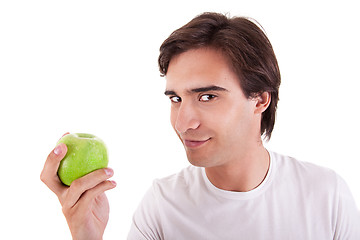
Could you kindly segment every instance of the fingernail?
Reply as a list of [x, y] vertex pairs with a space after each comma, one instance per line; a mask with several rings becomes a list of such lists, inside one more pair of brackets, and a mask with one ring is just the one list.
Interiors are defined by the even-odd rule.
[[106, 175], [111, 176], [113, 174], [113, 170], [109, 168], [106, 168], [105, 171]]
[[62, 151], [61, 148], [61, 146], [59, 145], [55, 147], [57, 148], [54, 149], [54, 153], [57, 155], [60, 155]]
[[115, 187], [117, 184], [114, 180], [110, 180], [110, 181]]
[[62, 135], [62, 137], [57, 141], [59, 141], [65, 136], [71, 133], [67, 132], [66, 133]]

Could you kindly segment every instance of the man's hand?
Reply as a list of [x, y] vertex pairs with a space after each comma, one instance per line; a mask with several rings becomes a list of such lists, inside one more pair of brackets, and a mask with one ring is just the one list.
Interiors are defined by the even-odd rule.
[[109, 204], [106, 196], [104, 192], [115, 187], [117, 183], [108, 180], [113, 174], [113, 170], [109, 168], [100, 169], [88, 174], [85, 176], [76, 180], [68, 187], [61, 183], [61, 182], [57, 175], [57, 172], [60, 162], [66, 154], [67, 148], [65, 144], [59, 144], [48, 156], [41, 174], [40, 178], [57, 196], [62, 206], [63, 212], [69, 226], [73, 239], [74, 240], [101, 240], [109, 217]]

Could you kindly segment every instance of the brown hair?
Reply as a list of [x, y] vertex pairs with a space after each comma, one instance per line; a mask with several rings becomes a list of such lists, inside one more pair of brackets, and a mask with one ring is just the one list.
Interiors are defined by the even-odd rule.
[[265, 134], [265, 138], [269, 140], [274, 127], [277, 104], [279, 98], [278, 93], [281, 80], [278, 64], [271, 44], [265, 34], [256, 24], [244, 17], [236, 17], [230, 18], [225, 15], [217, 13], [204, 13], [192, 19], [189, 23], [174, 31], [163, 43], [160, 48], [160, 54], [158, 59], [159, 69], [162, 75], [165, 76], [168, 70], [169, 64], [173, 57], [188, 50], [203, 47], [210, 47], [221, 50], [225, 56], [230, 60], [234, 71], [238, 76], [242, 90], [247, 98], [253, 98], [265, 92], [271, 93], [271, 101], [269, 107], [262, 113], [261, 128], [261, 134]]

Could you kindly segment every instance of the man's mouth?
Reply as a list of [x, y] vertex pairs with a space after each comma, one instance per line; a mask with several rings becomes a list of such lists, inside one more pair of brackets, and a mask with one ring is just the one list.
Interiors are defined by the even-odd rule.
[[211, 138], [204, 140], [192, 140], [188, 139], [190, 140], [186, 139], [184, 141], [184, 145], [188, 148], [197, 148], [201, 146], [210, 140]]

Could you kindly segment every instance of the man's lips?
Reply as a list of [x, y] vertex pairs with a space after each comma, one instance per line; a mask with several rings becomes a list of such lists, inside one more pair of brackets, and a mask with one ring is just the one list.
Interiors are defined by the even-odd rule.
[[199, 147], [210, 140], [210, 137], [209, 139], [203, 140], [189, 140], [185, 139], [184, 141], [184, 145], [189, 148], [195, 148]]

